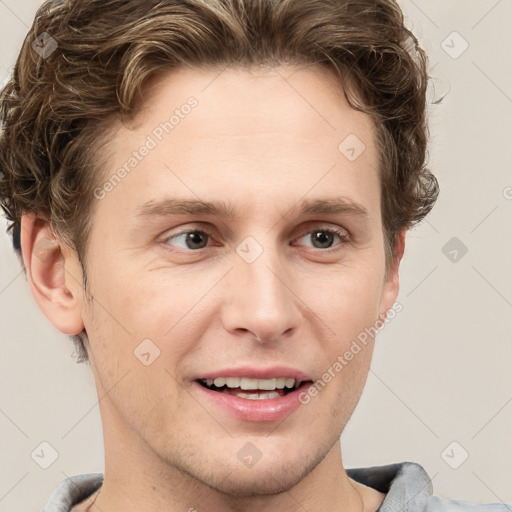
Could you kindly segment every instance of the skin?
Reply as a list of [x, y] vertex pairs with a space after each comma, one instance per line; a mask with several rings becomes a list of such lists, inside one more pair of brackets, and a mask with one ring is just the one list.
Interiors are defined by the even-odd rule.
[[[362, 331], [384, 317], [395, 301], [399, 290], [398, 269], [403, 252], [404, 230], [396, 242], [397, 257], [386, 273], [375, 129], [368, 115], [352, 110], [330, 76], [320, 68], [284, 66], [253, 71], [231, 68], [225, 70], [183, 69], [166, 74], [153, 84], [143, 107], [132, 126], [114, 125], [105, 178], [110, 177], [169, 115], [192, 95], [199, 103], [104, 199], [97, 201], [88, 252], [87, 274], [93, 301], [85, 300], [80, 266], [75, 252], [55, 236], [47, 223], [28, 213], [22, 219], [22, 247], [31, 290], [45, 316], [64, 334], [77, 334], [86, 326], [91, 367], [97, 388], [104, 435], [105, 459], [104, 483], [92, 509], [105, 512], [203, 510], [214, 511], [376, 511], [385, 495], [348, 478], [344, 469], [339, 438], [361, 395], [371, 363], [373, 340], [356, 355], [319, 394], [278, 423], [243, 422], [222, 411], [194, 389], [192, 379], [200, 373], [243, 364], [262, 367], [278, 363], [298, 368], [318, 380]], [[237, 213], [231, 218], [192, 214], [136, 219], [137, 206], [167, 195], [181, 199], [230, 201]], [[305, 199], [341, 197], [349, 198], [367, 210], [368, 216], [345, 213], [300, 216], [292, 207]], [[353, 132], [367, 147], [355, 161], [350, 161], [337, 149], [341, 141]], [[314, 247], [315, 230], [336, 227], [351, 233], [347, 242], [334, 235], [331, 248]], [[135, 348], [147, 337], [159, 347], [161, 355], [146, 367], [134, 355]], [[248, 235], [262, 246], [264, 252], [250, 265], [235, 250]], [[187, 248], [184, 237], [170, 237], [184, 231], [208, 230], [204, 249]], [[263, 454], [252, 468], [244, 467], [236, 453], [249, 441]], [[46, 240], [45, 246], [45, 258], [37, 257], [37, 247]]]

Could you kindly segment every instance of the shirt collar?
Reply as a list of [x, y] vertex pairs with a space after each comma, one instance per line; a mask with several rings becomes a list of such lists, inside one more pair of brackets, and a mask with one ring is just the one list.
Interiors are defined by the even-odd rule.
[[427, 505], [433, 491], [431, 480], [427, 473], [421, 465], [411, 462], [404, 462], [381, 466], [346, 469], [347, 476], [354, 480], [387, 494], [377, 512], [420, 512], [427, 509]]

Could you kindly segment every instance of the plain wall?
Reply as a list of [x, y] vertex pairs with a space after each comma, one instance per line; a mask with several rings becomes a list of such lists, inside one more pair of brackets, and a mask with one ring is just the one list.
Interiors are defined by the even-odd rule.
[[[422, 464], [431, 476], [435, 494], [448, 498], [482, 502], [512, 502], [512, 380], [510, 376], [512, 349], [512, 242], [511, 231], [512, 205], [512, 69], [510, 65], [512, 4], [511, 0], [402, 0], [408, 24], [430, 56], [431, 100], [446, 94], [442, 104], [431, 107], [430, 166], [440, 180], [441, 192], [437, 205], [422, 225], [409, 232], [401, 272], [401, 291], [398, 299], [404, 309], [380, 332], [365, 392], [341, 439], [346, 467], [378, 465], [410, 460]], [[0, 512], [40, 511], [58, 482], [67, 476], [103, 470], [103, 445], [97, 399], [89, 366], [75, 364], [72, 341], [53, 327], [36, 306], [2, 221], [0, 239], [0, 376]], [[0, 82], [8, 75], [39, 3], [32, 0], [0, 0]], [[30, 455], [45, 440], [58, 451], [58, 459], [47, 469], [40, 468]], [[469, 457], [456, 469], [451, 468], [461, 461], [466, 451]]]

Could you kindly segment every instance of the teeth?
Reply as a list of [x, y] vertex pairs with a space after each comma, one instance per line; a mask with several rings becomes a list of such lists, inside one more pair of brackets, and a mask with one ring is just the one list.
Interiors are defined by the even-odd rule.
[[276, 388], [279, 389], [284, 389], [285, 385], [287, 381], [287, 379], [285, 378], [277, 378], [276, 381]]
[[253, 400], [272, 399], [276, 398], [280, 398], [280, 397], [279, 393], [270, 391], [271, 392], [261, 392], [257, 394], [243, 393], [235, 393], [235, 396], [242, 398]]
[[271, 391], [277, 389], [284, 389], [285, 387], [291, 389], [295, 387], [296, 383], [295, 379], [291, 378], [254, 379], [248, 378], [218, 377], [214, 379], [207, 379], [203, 380], [210, 388], [213, 384], [217, 387], [221, 387], [225, 385], [229, 388], [240, 388], [243, 390], [262, 390]]
[[231, 388], [235, 388], [239, 387], [238, 383], [239, 379], [231, 378], [225, 378], [227, 387]]
[[239, 387], [244, 390], [255, 390], [259, 388], [260, 382], [262, 382], [265, 386], [261, 388], [267, 390], [271, 389], [275, 389], [275, 381], [269, 385], [269, 380], [262, 381], [257, 380], [259, 379], [242, 378], [238, 381], [240, 382]]

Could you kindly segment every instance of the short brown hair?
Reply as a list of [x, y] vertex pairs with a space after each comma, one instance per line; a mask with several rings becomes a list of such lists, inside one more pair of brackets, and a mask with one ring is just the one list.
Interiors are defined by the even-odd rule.
[[[13, 233], [13, 243], [20, 257], [19, 231], [21, 216], [31, 211], [50, 221], [56, 233], [77, 252], [84, 274], [84, 287], [87, 291], [86, 249], [94, 212], [95, 198], [93, 191], [102, 180], [101, 145], [114, 118], [130, 119], [135, 115], [147, 80], [161, 72], [182, 66], [253, 66], [284, 63], [321, 65], [335, 73], [351, 106], [370, 115], [375, 122], [379, 147], [383, 227], [387, 264], [394, 258], [394, 242], [399, 231], [419, 221], [430, 211], [438, 195], [438, 181], [425, 166], [428, 131], [426, 122], [427, 58], [414, 35], [405, 27], [402, 11], [393, 0], [48, 0], [41, 7], [25, 40], [11, 78], [0, 95], [0, 201]], [[87, 360], [81, 332], [74, 340], [81, 360]], [[36, 38], [45, 38], [48, 55], [38, 50]]]

